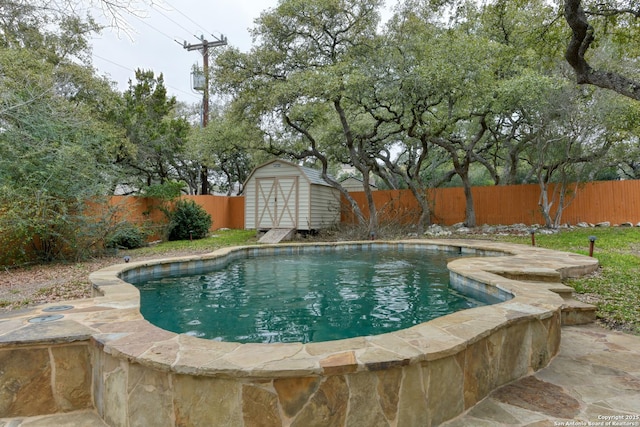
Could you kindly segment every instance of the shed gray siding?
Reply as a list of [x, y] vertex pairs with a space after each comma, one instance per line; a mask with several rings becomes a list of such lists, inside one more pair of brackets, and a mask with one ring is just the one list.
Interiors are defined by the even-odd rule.
[[283, 160], [273, 160], [255, 168], [245, 184], [245, 229], [295, 228], [301, 230], [319, 229], [340, 221], [340, 198], [339, 191], [323, 180], [319, 171], [302, 167]]
[[311, 207], [311, 212], [310, 216], [312, 221], [310, 228], [313, 229], [321, 229], [332, 225], [340, 221], [340, 192], [332, 187], [325, 187], [316, 185], [312, 187], [310, 209]]

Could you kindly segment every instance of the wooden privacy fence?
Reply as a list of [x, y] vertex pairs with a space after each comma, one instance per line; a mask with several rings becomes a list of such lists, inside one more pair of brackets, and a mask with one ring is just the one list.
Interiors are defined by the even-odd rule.
[[[209, 195], [203, 196], [182, 196], [181, 199], [193, 200], [199, 205], [203, 207], [211, 216], [213, 221], [211, 231], [223, 228], [244, 229], [244, 196], [233, 197]], [[108, 203], [109, 207], [117, 209], [122, 220], [138, 223], [149, 221], [156, 223], [165, 223], [166, 219], [164, 213], [158, 208], [162, 205], [159, 200], [145, 197], [129, 196], [112, 196]]]
[[[563, 223], [576, 224], [580, 222], [596, 223], [606, 221], [616, 224], [627, 222], [640, 223], [640, 180], [624, 181], [605, 181], [582, 184], [575, 188], [575, 193], [568, 196], [571, 202], [565, 209], [561, 219]], [[539, 209], [540, 190], [538, 184], [526, 185], [474, 187], [472, 191], [477, 223], [494, 225], [523, 223], [528, 225], [545, 223]], [[193, 200], [204, 208], [213, 218], [212, 230], [223, 228], [244, 229], [244, 196], [233, 197], [206, 195], [202, 196], [183, 196]], [[382, 221], [394, 220], [407, 223], [416, 222], [420, 214], [417, 202], [409, 190], [383, 190], [372, 193]], [[462, 188], [441, 188], [428, 190], [432, 203], [432, 222], [444, 225], [450, 225], [464, 221], [466, 202]], [[149, 198], [113, 196], [108, 204], [121, 206], [124, 218], [133, 222], [151, 221], [164, 222], [164, 215], [156, 208], [158, 202]], [[366, 214], [364, 192], [353, 192], [352, 195]], [[353, 222], [354, 218], [351, 213], [343, 209], [341, 221], [347, 223]]]
[[[606, 221], [616, 224], [627, 222], [635, 224], [640, 223], [640, 179], [626, 181], [602, 181], [569, 186], [573, 190], [566, 198], [571, 201], [562, 214], [562, 223], [576, 224], [580, 222], [595, 223]], [[493, 186], [474, 187], [472, 190], [477, 224], [504, 225], [523, 223], [528, 225], [545, 223], [540, 210], [540, 187], [536, 184], [529, 185]], [[405, 223], [416, 222], [419, 216], [419, 205], [409, 190], [394, 190], [392, 191], [377, 191], [372, 194], [382, 220], [398, 220]], [[462, 188], [441, 188], [429, 190], [432, 209], [431, 221], [445, 226], [465, 221], [466, 202]], [[366, 205], [363, 192], [351, 194], [364, 211]], [[342, 222], [353, 222], [353, 215], [347, 212], [342, 215]], [[552, 207], [552, 214], [556, 212], [557, 200]], [[553, 185], [547, 193], [551, 196], [554, 189]]]

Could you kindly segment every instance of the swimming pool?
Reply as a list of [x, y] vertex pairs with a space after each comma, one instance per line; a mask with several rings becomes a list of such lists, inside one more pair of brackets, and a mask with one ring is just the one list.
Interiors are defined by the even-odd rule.
[[[586, 274], [598, 269], [598, 259], [535, 247], [487, 241], [453, 240], [410, 240], [393, 242], [348, 242], [299, 245], [223, 248], [209, 254], [154, 260], [133, 260], [127, 264], [109, 266], [91, 274], [95, 297], [64, 313], [62, 320], [25, 327], [22, 320], [33, 316], [33, 312], [17, 313], [22, 318], [5, 322], [5, 330], [17, 329], [3, 336], [9, 352], [25, 362], [25, 369], [12, 375], [20, 382], [33, 377], [33, 353], [40, 355], [51, 383], [29, 398], [29, 415], [47, 414], [38, 408], [51, 408], [52, 390], [68, 412], [69, 393], [81, 389], [99, 416], [109, 425], [343, 425], [420, 426], [437, 425], [469, 409], [496, 388], [544, 367], [558, 351], [565, 301], [557, 292], [562, 279]], [[205, 340], [160, 329], [144, 319], [139, 312], [139, 290], [128, 282], [171, 275], [192, 274], [248, 256], [275, 255], [298, 252], [303, 251], [349, 250], [372, 247], [437, 249], [452, 255], [464, 255], [449, 263], [451, 285], [500, 297], [504, 302], [456, 312], [406, 329], [380, 335], [314, 343], [245, 344]], [[67, 375], [63, 368], [80, 370], [84, 375]], [[55, 362], [57, 375], [51, 375], [50, 360]], [[86, 399], [71, 408], [85, 408]]]
[[152, 279], [135, 284], [141, 293], [141, 312], [146, 319], [160, 328], [201, 338], [240, 343], [318, 342], [381, 334], [407, 328], [453, 312], [484, 305], [488, 302], [488, 297], [481, 301], [449, 287], [449, 270], [445, 267], [453, 254], [435, 250], [355, 248], [351, 250], [316, 251], [268, 256], [252, 256], [231, 261], [228, 265], [192, 275]]

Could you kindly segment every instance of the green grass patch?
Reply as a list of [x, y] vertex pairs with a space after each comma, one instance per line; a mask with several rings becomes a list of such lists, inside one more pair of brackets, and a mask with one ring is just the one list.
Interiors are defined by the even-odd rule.
[[167, 241], [152, 245], [147, 247], [125, 251], [129, 255], [135, 256], [158, 255], [179, 251], [212, 251], [222, 247], [231, 246], [257, 244], [256, 234], [255, 230], [232, 230], [220, 230], [216, 231], [210, 236], [206, 238], [190, 240]]
[[[598, 228], [565, 230], [551, 235], [536, 234], [536, 245], [540, 247], [589, 255], [589, 236], [596, 236], [593, 256], [597, 258], [601, 266], [597, 273], [581, 278], [568, 280], [566, 284], [572, 286], [577, 293], [587, 295], [598, 308], [598, 317], [609, 326], [640, 335], [640, 228]], [[525, 244], [531, 244], [530, 237], [513, 237], [503, 236], [499, 240]]]

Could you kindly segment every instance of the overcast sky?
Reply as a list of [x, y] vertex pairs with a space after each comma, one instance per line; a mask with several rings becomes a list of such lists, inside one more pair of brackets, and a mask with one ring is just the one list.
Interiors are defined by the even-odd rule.
[[[200, 35], [209, 41], [214, 41], [213, 35], [219, 38], [222, 34], [227, 37], [229, 45], [244, 51], [250, 50], [252, 41], [248, 30], [254, 26], [254, 21], [263, 11], [277, 6], [278, 0], [222, 0], [214, 1], [192, 0], [154, 0], [141, 3], [150, 3], [142, 13], [146, 17], [127, 16], [126, 21], [131, 30], [127, 33], [113, 29], [106, 29], [92, 39], [93, 53], [93, 64], [98, 70], [99, 74], [106, 75], [117, 84], [119, 91], [126, 91], [129, 80], [135, 81], [134, 71], [139, 68], [146, 70], [152, 69], [157, 76], [162, 72], [169, 95], [174, 95], [178, 100], [191, 104], [201, 102], [202, 94], [191, 90], [191, 70], [194, 63], [202, 64], [202, 54], [197, 51], [187, 51], [183, 46], [183, 42], [190, 44], [198, 44]], [[383, 16], [390, 16], [388, 10]], [[390, 0], [386, 4], [395, 3]]]
[[166, 87], [170, 95], [175, 95], [178, 100], [191, 104], [201, 101], [202, 95], [191, 90], [190, 74], [193, 63], [202, 64], [202, 55], [197, 51], [186, 51], [181, 43], [196, 44], [200, 42], [196, 37], [204, 36], [208, 41], [214, 41], [212, 34], [218, 38], [222, 35], [227, 37], [229, 45], [236, 47], [243, 51], [248, 51], [251, 46], [251, 38], [248, 30], [263, 10], [277, 6], [277, 0], [237, 0], [213, 1], [191, 0], [162, 0], [159, 6], [148, 6], [145, 12], [146, 18], [128, 17], [127, 22], [132, 29], [129, 36], [121, 31], [106, 29], [93, 39], [93, 64], [100, 74], [106, 75], [117, 84], [119, 91], [127, 90], [129, 79], [134, 80], [134, 70], [138, 68], [155, 71], [156, 75], [163, 73]]

